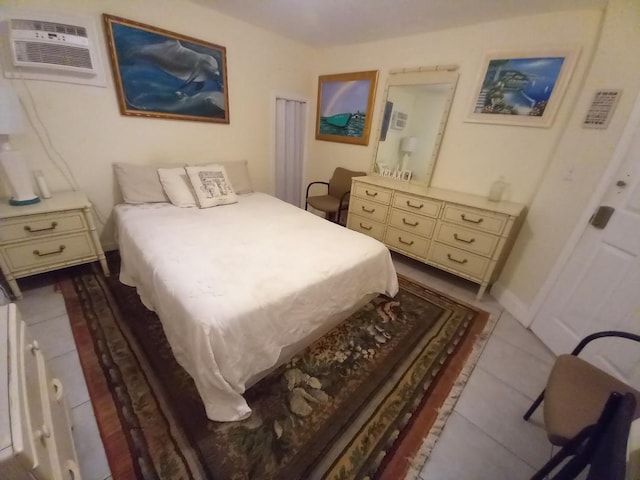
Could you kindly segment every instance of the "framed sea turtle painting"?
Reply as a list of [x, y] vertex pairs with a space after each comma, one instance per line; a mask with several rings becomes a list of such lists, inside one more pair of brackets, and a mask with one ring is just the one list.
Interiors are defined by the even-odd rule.
[[372, 121], [372, 115], [378, 76], [378, 71], [365, 71], [352, 73], [325, 75], [319, 77], [318, 90], [316, 129], [316, 139], [361, 145], [368, 145]]
[[525, 51], [492, 52], [485, 57], [466, 121], [472, 122], [541, 127], [550, 127], [559, 107], [563, 95], [576, 62], [579, 49], [558, 48], [552, 49]]
[[103, 13], [103, 18], [112, 68], [121, 114], [126, 115], [223, 123], [230, 123], [228, 97], [226, 48], [221, 46], [151, 26]]

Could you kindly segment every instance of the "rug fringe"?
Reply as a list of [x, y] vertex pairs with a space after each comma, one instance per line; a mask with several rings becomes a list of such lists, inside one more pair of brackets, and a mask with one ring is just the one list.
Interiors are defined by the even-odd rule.
[[419, 474], [429, 458], [444, 428], [448, 418], [452, 412], [458, 400], [469, 377], [473, 371], [486, 344], [498, 320], [500, 315], [491, 315], [483, 331], [478, 337], [475, 342], [472, 350], [446, 399], [438, 410], [438, 414], [434, 423], [415, 456], [411, 462], [404, 480], [415, 480], [419, 478]]

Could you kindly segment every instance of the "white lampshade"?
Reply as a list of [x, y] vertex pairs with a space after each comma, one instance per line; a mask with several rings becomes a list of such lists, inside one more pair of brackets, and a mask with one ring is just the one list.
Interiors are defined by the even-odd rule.
[[9, 201], [10, 205], [29, 205], [40, 201], [39, 197], [34, 193], [30, 172], [20, 153], [12, 149], [9, 140], [9, 135], [21, 133], [24, 129], [24, 119], [21, 105], [17, 96], [9, 86], [0, 86], [0, 170], [11, 188], [13, 195]]
[[17, 96], [13, 90], [8, 86], [0, 85], [0, 135], [4, 134], [5, 135], [17, 134], [24, 131], [24, 118], [21, 105]]
[[404, 153], [411, 153], [415, 151], [417, 146], [417, 138], [415, 137], [410, 136], [408, 137], [403, 137], [401, 140], [400, 147], [400, 151]]

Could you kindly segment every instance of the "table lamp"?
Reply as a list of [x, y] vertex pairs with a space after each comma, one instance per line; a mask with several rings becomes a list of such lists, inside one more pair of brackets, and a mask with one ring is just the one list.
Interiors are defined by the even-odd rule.
[[13, 197], [8, 201], [12, 205], [28, 205], [40, 202], [40, 198], [34, 193], [30, 172], [19, 151], [13, 150], [9, 142], [9, 135], [21, 133], [24, 129], [24, 123], [21, 105], [17, 96], [9, 86], [0, 85], [0, 165], [3, 175], [12, 191]]
[[400, 144], [400, 150], [403, 154], [402, 162], [402, 166], [401, 170], [406, 172], [408, 162], [411, 154], [416, 150], [417, 144], [417, 138], [412, 136], [407, 137], [402, 137]]

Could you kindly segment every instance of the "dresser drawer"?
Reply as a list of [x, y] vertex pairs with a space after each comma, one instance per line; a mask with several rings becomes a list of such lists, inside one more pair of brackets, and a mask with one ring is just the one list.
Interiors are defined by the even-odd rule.
[[437, 217], [440, 211], [441, 205], [439, 201], [396, 192], [393, 199], [393, 207], [399, 208], [413, 213], [433, 217]]
[[385, 205], [389, 205], [391, 201], [392, 191], [378, 186], [374, 186], [366, 183], [355, 181], [350, 195], [374, 201]]
[[488, 257], [492, 256], [499, 241], [499, 237], [489, 234], [466, 228], [453, 224], [442, 222], [438, 226], [434, 240]]
[[430, 238], [433, 232], [436, 221], [433, 219], [394, 208], [391, 210], [391, 214], [389, 220], [389, 225], [393, 226], [420, 236]]
[[27, 217], [17, 217], [0, 221], [0, 241], [5, 242], [40, 237], [44, 235], [66, 233], [85, 230], [87, 227], [81, 210], [74, 212], [68, 212], [55, 215], [50, 214], [44, 215], [35, 215]]
[[501, 234], [508, 220], [508, 216], [476, 209], [454, 205], [446, 205], [443, 214], [442, 219], [471, 228], [495, 234]]
[[90, 238], [86, 232], [81, 233], [49, 238], [37, 241], [33, 241], [7, 246], [4, 249], [4, 254], [13, 272], [17, 273], [21, 270], [44, 267], [50, 264], [57, 264], [83, 258], [97, 255]]
[[377, 222], [370, 219], [349, 213], [347, 225], [349, 229], [368, 235], [382, 242], [384, 234], [384, 230], [385, 224]]
[[478, 280], [481, 280], [489, 264], [490, 259], [450, 246], [438, 243], [434, 241], [431, 245], [427, 260], [433, 263], [445, 267], [446, 269], [453, 270], [465, 274]]
[[384, 223], [386, 219], [389, 207], [384, 205], [377, 204], [377, 203], [356, 197], [351, 197], [349, 212], [375, 221]]
[[429, 240], [423, 237], [398, 229], [390, 226], [387, 230], [385, 237], [385, 243], [389, 246], [395, 249], [401, 250], [421, 258], [425, 258], [426, 256]]

